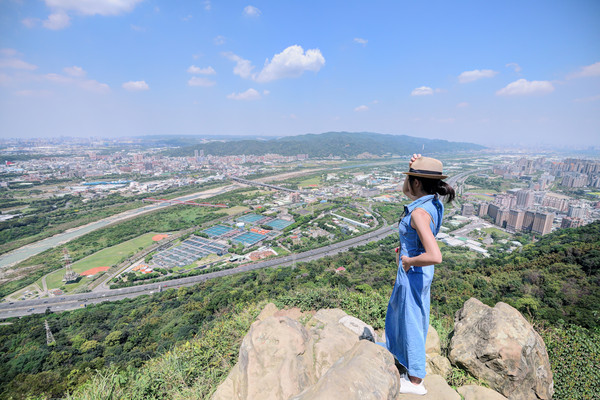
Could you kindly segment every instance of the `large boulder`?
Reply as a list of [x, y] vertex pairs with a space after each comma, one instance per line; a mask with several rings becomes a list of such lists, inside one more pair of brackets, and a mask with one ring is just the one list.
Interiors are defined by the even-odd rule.
[[313, 343], [312, 338], [308, 332], [299, 322], [287, 317], [280, 317], [272, 316], [253, 323], [240, 348], [238, 364], [234, 368], [226, 380], [215, 393], [213, 398], [225, 400], [236, 399], [270, 399], [274, 400], [287, 399], [299, 393], [316, 382], [313, 358]]
[[299, 310], [279, 310], [272, 304], [268, 304], [252, 325], [240, 348], [238, 362], [213, 395], [213, 400], [246, 400], [259, 399], [286, 400], [305, 391], [302, 398], [327, 398], [327, 394], [343, 390], [344, 398], [361, 399], [355, 393], [374, 393], [375, 398], [394, 398], [399, 388], [399, 374], [395, 366], [393, 356], [384, 348], [368, 341], [359, 341], [359, 336], [367, 329], [376, 337], [372, 327], [338, 309], [319, 310], [304, 326], [288, 316], [302, 317]]
[[541, 337], [517, 310], [507, 304], [500, 302], [492, 308], [471, 297], [456, 314], [454, 335], [450, 345], [450, 362], [465, 369], [474, 376], [485, 381], [495, 390], [512, 400], [526, 400], [551, 399], [553, 392], [552, 374], [545, 345]]
[[395, 400], [399, 392], [399, 374], [394, 361], [394, 357], [383, 347], [364, 340], [358, 342], [332, 365], [316, 384], [297, 396], [292, 400], [328, 400], [333, 399], [356, 400]]
[[397, 399], [400, 400], [461, 400], [461, 396], [453, 389], [448, 384], [442, 376], [434, 374], [430, 374], [425, 377], [424, 382], [427, 391], [427, 395], [400, 394]]
[[506, 397], [491, 389], [476, 385], [464, 385], [457, 389], [458, 393], [466, 400], [507, 400]]

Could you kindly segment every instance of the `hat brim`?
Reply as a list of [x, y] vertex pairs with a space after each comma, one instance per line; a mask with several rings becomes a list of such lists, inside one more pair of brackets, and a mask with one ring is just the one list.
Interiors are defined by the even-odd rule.
[[429, 174], [425, 174], [410, 172], [403, 172], [403, 174], [412, 176], [425, 178], [432, 179], [444, 179], [448, 177], [447, 175], [439, 175]]

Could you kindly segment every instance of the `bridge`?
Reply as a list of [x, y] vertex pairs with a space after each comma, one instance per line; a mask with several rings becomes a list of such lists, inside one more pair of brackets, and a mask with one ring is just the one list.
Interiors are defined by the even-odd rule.
[[182, 205], [187, 205], [200, 206], [209, 207], [228, 208], [228, 206], [224, 204], [197, 203], [191, 200], [186, 201], [174, 199], [162, 199], [150, 198], [146, 198], [142, 200], [145, 202], [163, 203], [167, 203], [173, 205], [181, 204]]

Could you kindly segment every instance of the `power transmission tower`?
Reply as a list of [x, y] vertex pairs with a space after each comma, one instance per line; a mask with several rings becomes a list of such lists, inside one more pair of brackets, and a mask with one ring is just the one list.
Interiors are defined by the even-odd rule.
[[55, 340], [53, 335], [51, 331], [47, 320], [45, 320], [44, 325], [45, 325], [46, 333], [46, 337], [47, 345], [50, 345], [55, 343]]
[[63, 259], [65, 267], [65, 274], [62, 280], [66, 283], [74, 282], [75, 281], [79, 278], [79, 274], [78, 274], [72, 270], [71, 265], [71, 259], [67, 249], [63, 247]]

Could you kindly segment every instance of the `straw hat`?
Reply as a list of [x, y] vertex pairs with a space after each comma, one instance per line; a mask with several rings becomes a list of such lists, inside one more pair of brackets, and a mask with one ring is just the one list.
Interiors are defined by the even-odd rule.
[[428, 157], [418, 157], [412, 164], [408, 172], [402, 173], [404, 174], [412, 176], [433, 179], [444, 179], [448, 176], [442, 174], [443, 168], [442, 162], [436, 159]]

